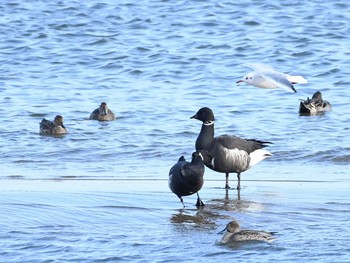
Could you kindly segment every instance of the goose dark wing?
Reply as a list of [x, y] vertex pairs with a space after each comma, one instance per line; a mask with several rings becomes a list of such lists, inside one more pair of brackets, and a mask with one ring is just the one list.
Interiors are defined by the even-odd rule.
[[245, 151], [248, 153], [250, 153], [258, 149], [260, 149], [267, 146], [266, 144], [271, 143], [269, 142], [265, 142], [253, 139], [244, 139], [234, 136], [227, 135], [223, 135], [216, 138], [215, 139], [217, 143], [224, 147], [228, 149], [236, 149]]

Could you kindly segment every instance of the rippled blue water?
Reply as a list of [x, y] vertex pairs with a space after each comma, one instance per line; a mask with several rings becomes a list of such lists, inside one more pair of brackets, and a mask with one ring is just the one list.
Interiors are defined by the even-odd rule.
[[[1, 124], [0, 245], [1, 262], [38, 262], [65, 261], [80, 262], [154, 261], [163, 262], [195, 260], [201, 262], [238, 259], [245, 262], [302, 261], [345, 262], [349, 257], [349, 176], [350, 148], [348, 140], [350, 115], [348, 108], [350, 77], [349, 72], [349, 4], [344, 1], [137, 1], [32, 1], [4, 0], [0, 6], [0, 62]], [[201, 196], [206, 205], [201, 211], [194, 208], [195, 197], [185, 197], [187, 208], [183, 210], [178, 198], [169, 191], [167, 184], [168, 171], [181, 155], [190, 158], [201, 123], [188, 119], [202, 106], [212, 107], [216, 117], [216, 134], [233, 134], [246, 138], [255, 138], [274, 142], [268, 149], [275, 155], [242, 175], [242, 188], [239, 201], [235, 189], [225, 193], [223, 175], [207, 170]], [[236, 85], [236, 81], [250, 70], [241, 65], [248, 62], [266, 63], [281, 71], [304, 76], [310, 82], [306, 85], [296, 85], [297, 93], [293, 94], [280, 90], [265, 90], [246, 85]], [[232, 218], [238, 219], [243, 227], [278, 231], [278, 239], [270, 244], [253, 243], [234, 246], [217, 245], [217, 234]], [[333, 106], [333, 111], [322, 116], [302, 117], [298, 115], [299, 99], [310, 97], [318, 89]], [[61, 137], [39, 136], [39, 123], [42, 118], [52, 119], [58, 114], [63, 115], [69, 134]], [[118, 117], [115, 122], [102, 123], [88, 120], [89, 113], [105, 100]], [[235, 176], [231, 174], [231, 183], [235, 184]]]

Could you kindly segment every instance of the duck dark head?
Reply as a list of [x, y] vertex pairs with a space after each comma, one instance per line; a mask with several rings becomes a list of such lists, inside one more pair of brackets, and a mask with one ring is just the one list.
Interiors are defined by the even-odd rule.
[[322, 100], [322, 95], [320, 91], [318, 91], [314, 93], [312, 97], [312, 99]]
[[63, 125], [63, 117], [61, 115], [57, 115], [54, 119], [54, 125], [56, 126], [60, 126], [64, 128], [66, 127]]
[[209, 125], [213, 124], [215, 119], [214, 116], [213, 112], [210, 108], [206, 107], [202, 107], [204, 108], [199, 109], [197, 113], [193, 116], [192, 115], [191, 119], [196, 119], [202, 121], [204, 125]]
[[107, 115], [108, 113], [108, 107], [106, 102], [102, 102], [100, 105], [99, 109], [99, 113], [102, 115]]

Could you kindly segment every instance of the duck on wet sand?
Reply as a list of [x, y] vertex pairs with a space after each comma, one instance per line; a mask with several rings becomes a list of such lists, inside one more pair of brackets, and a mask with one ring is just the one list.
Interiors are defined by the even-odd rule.
[[314, 115], [318, 113], [322, 113], [326, 111], [331, 111], [332, 107], [330, 103], [326, 100], [323, 100], [321, 91], [318, 91], [313, 94], [312, 99], [307, 98], [306, 100], [301, 100], [299, 107], [299, 114], [302, 115]]
[[220, 234], [226, 231], [226, 232], [222, 238], [221, 237], [220, 243], [226, 244], [227, 243], [235, 242], [250, 241], [261, 241], [270, 242], [276, 239], [275, 234], [277, 233], [275, 232], [271, 232], [256, 230], [241, 230], [240, 227], [239, 223], [236, 221], [232, 221], [227, 224], [226, 228], [219, 232], [218, 234]]
[[108, 107], [106, 102], [102, 102], [99, 107], [100, 108], [95, 109], [90, 115], [89, 119], [91, 120], [106, 121], [111, 121], [116, 119], [115, 115]]
[[197, 201], [196, 206], [204, 206], [204, 204], [200, 198], [198, 192], [202, 188], [204, 181], [204, 177], [203, 179], [205, 168], [203, 161], [210, 163], [211, 161], [211, 157], [207, 151], [197, 151], [192, 154], [192, 161], [188, 163], [182, 155], [179, 159], [177, 163], [173, 165], [169, 172], [168, 183], [170, 190], [179, 197], [180, 200], [184, 208], [185, 206], [182, 197], [190, 195], [197, 193]]
[[240, 182], [240, 174], [266, 158], [272, 156], [272, 154], [262, 148], [267, 146], [266, 144], [271, 143], [252, 139], [244, 139], [230, 135], [222, 135], [214, 138], [214, 116], [213, 111], [209, 108], [203, 107], [193, 116], [190, 118], [202, 121], [202, 127], [195, 144], [196, 151], [207, 150], [212, 158], [211, 164], [205, 163], [207, 167], [212, 169], [212, 170], [226, 174], [226, 182], [225, 187], [229, 189], [229, 173], [237, 173], [238, 182], [237, 189], [241, 189]]
[[57, 115], [54, 119], [54, 122], [44, 119], [39, 123], [40, 134], [45, 135], [54, 135], [65, 134], [68, 132], [64, 125], [63, 124], [63, 118], [61, 115]]

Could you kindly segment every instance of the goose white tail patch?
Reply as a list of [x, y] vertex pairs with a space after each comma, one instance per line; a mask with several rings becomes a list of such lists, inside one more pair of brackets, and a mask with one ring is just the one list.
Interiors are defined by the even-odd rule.
[[273, 154], [269, 152], [266, 150], [262, 149], [258, 149], [249, 154], [250, 158], [249, 168], [255, 165], [261, 161], [267, 158], [272, 156]]

